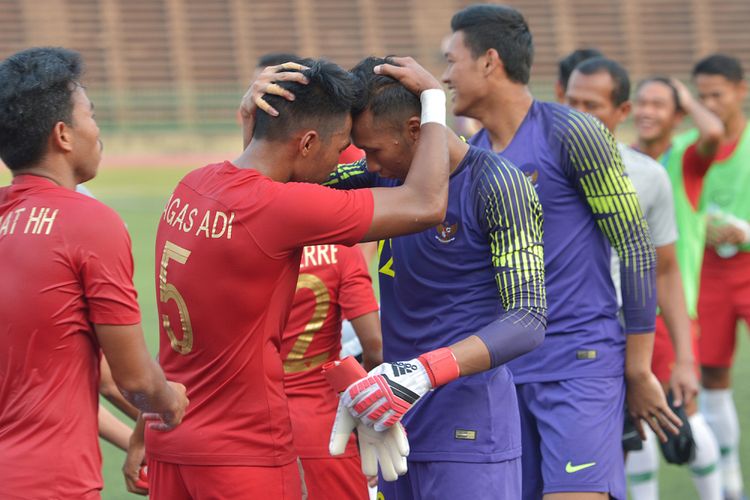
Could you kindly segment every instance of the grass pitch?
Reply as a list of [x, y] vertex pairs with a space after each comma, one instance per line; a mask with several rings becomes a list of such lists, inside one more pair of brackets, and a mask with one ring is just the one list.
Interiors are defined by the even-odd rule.
[[[135, 263], [135, 280], [143, 315], [143, 324], [149, 349], [155, 354], [158, 347], [158, 333], [154, 276], [154, 246], [156, 227], [165, 203], [177, 182], [188, 170], [178, 168], [138, 167], [136, 168], [102, 169], [98, 177], [88, 185], [98, 198], [118, 211], [127, 224], [132, 238]], [[745, 482], [750, 485], [750, 422], [750, 386], [744, 382], [750, 378], [750, 346], [746, 332], [742, 336], [733, 374], [735, 393], [741, 427], [746, 434], [742, 442], [741, 452]], [[103, 469], [105, 487], [102, 495], [103, 499], [116, 499], [139, 498], [126, 492], [120, 470], [125, 453], [102, 441]], [[661, 498], [665, 500], [677, 499], [681, 500], [698, 499], [686, 469], [663, 464], [660, 475]], [[6, 170], [0, 174], [0, 185], [6, 184], [9, 177]]]

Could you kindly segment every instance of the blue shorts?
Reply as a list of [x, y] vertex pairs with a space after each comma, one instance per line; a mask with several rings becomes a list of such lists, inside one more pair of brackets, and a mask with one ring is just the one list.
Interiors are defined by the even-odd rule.
[[612, 498], [626, 500], [626, 489], [623, 453], [621, 443], [623, 426], [625, 386], [623, 377], [596, 378], [592, 377], [551, 382], [530, 383], [517, 385], [522, 432], [523, 500], [539, 500], [543, 494], [570, 492], [608, 492]]
[[442, 462], [408, 462], [408, 473], [393, 482], [384, 482], [381, 476], [379, 481], [377, 500], [429, 500], [445, 498], [455, 500], [517, 500], [521, 494], [521, 458], [491, 463]]

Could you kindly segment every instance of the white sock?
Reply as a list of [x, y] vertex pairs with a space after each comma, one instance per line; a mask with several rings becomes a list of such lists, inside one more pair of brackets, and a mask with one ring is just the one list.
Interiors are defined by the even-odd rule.
[[728, 498], [740, 498], [743, 490], [743, 483], [740, 466], [738, 449], [739, 447], [740, 431], [736, 409], [730, 389], [710, 390], [705, 388], [701, 394], [701, 410], [707, 423], [713, 432], [719, 445], [721, 454], [720, 465], [724, 491]]
[[647, 439], [644, 441], [642, 450], [634, 451], [629, 452], [626, 461], [626, 473], [632, 500], [659, 500], [658, 487], [659, 451], [656, 435], [648, 428], [646, 428]]
[[701, 500], [723, 500], [722, 484], [719, 466], [720, 451], [717, 440], [707, 423], [702, 413], [698, 412], [688, 418], [696, 447], [695, 457], [688, 465], [690, 469], [694, 484]]

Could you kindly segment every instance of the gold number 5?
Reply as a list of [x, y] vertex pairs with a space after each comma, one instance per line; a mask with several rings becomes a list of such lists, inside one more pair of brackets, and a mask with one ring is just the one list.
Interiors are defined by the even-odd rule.
[[166, 241], [161, 260], [159, 280], [160, 286], [160, 302], [165, 303], [171, 300], [175, 301], [179, 314], [183, 335], [181, 340], [178, 340], [171, 325], [169, 316], [166, 314], [161, 314], [162, 324], [170, 340], [172, 348], [179, 353], [185, 355], [191, 352], [193, 344], [193, 333], [190, 318], [185, 301], [174, 285], [167, 282], [167, 269], [170, 259], [182, 264], [186, 263], [191, 253], [192, 252], [171, 242]]

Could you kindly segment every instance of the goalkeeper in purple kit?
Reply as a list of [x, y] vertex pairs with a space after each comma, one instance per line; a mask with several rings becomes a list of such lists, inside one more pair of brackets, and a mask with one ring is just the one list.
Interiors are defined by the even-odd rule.
[[[496, 5], [473, 5], [455, 14], [450, 22], [453, 33], [446, 52], [447, 68], [442, 79], [453, 92], [453, 113], [478, 119], [484, 128], [471, 138], [471, 144], [501, 154], [516, 164], [533, 181], [544, 211], [545, 271], [549, 302], [547, 334], [543, 346], [509, 363], [517, 387], [523, 434], [523, 499], [585, 499], [626, 498], [622, 453], [620, 449], [626, 391], [629, 409], [640, 427], [643, 418], [663, 437], [665, 429], [675, 433], [680, 421], [669, 408], [660, 386], [650, 370], [656, 305], [654, 249], [633, 186], [625, 174], [615, 140], [596, 119], [563, 106], [534, 100], [528, 87], [533, 53], [532, 35], [521, 13], [509, 7]], [[609, 270], [611, 248], [620, 255], [625, 333], [619, 322], [616, 296]]]
[[[508, 161], [492, 153], [467, 145], [452, 134], [449, 138], [450, 181], [447, 213], [442, 224], [417, 234], [379, 241], [379, 262], [384, 362], [343, 392], [331, 442], [331, 453], [341, 452], [355, 420], [379, 431], [390, 427], [401, 419], [408, 432], [410, 450], [407, 474], [393, 482], [379, 481], [379, 495], [387, 500], [448, 498], [485, 499], [518, 499], [521, 494], [521, 429], [515, 389], [506, 363], [538, 346], [543, 341], [546, 322], [541, 208], [532, 184]], [[414, 93], [413, 74], [426, 71], [409, 59], [394, 58], [395, 66], [371, 57], [361, 62], [353, 71], [366, 87], [364, 108], [354, 114], [352, 142], [366, 152], [366, 159], [350, 165], [341, 165], [326, 184], [337, 189], [386, 188], [402, 184], [419, 140], [420, 113], [425, 113]], [[257, 87], [273, 93], [273, 76]], [[374, 68], [395, 78], [373, 74]]]

